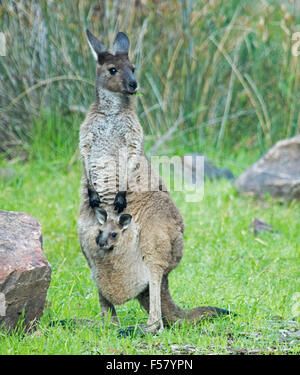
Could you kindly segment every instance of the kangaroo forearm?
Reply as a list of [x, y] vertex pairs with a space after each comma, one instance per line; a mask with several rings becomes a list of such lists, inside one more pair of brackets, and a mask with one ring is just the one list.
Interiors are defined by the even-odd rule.
[[115, 200], [115, 196], [119, 190], [119, 186], [118, 177], [117, 173], [109, 167], [105, 168], [99, 168], [95, 167], [91, 167], [90, 172], [90, 185], [93, 190], [97, 193], [101, 201], [107, 203], [111, 203]]
[[144, 181], [148, 180], [144, 175], [142, 179], [141, 174], [146, 174], [142, 172], [148, 169], [148, 167], [143, 165], [148, 163], [144, 157], [135, 157], [130, 158], [125, 164], [124, 159], [114, 161], [107, 158], [98, 159], [92, 163], [89, 163], [89, 169], [90, 185], [97, 193], [101, 201], [111, 204], [114, 203], [116, 207], [115, 207], [120, 213], [126, 206], [126, 191], [130, 190], [129, 183], [133, 189], [137, 186], [131, 181], [135, 181], [139, 186], [143, 180]]
[[88, 189], [89, 201], [91, 207], [94, 208], [99, 207], [101, 203], [106, 203], [114, 205], [114, 209], [120, 214], [127, 206], [126, 195], [126, 190], [121, 190], [123, 191], [118, 190], [119, 186], [118, 181], [115, 181], [107, 177], [107, 178], [102, 180], [96, 179], [94, 183], [90, 185]]

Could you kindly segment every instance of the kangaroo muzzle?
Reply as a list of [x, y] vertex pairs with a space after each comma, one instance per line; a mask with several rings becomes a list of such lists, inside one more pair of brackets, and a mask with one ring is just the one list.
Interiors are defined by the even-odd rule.
[[124, 89], [127, 94], [134, 94], [138, 91], [137, 90], [138, 85], [133, 73], [132, 72], [130, 69], [125, 69], [123, 75], [123, 83]]

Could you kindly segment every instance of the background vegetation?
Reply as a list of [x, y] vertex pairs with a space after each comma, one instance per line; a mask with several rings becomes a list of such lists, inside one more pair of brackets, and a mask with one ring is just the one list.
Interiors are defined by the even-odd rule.
[[[74, 153], [77, 146], [77, 133], [84, 111], [92, 101], [95, 65], [86, 41], [85, 27], [89, 27], [109, 49], [118, 30], [125, 30], [131, 39], [131, 56], [137, 67], [136, 71], [143, 96], [138, 97], [138, 113], [151, 148], [163, 136], [164, 153], [168, 149], [177, 153], [177, 144], [184, 145], [189, 152], [205, 151], [206, 146], [217, 146], [217, 152], [234, 152], [246, 147], [251, 149], [257, 147], [262, 151], [279, 139], [299, 133], [300, 122], [299, 101], [299, 65], [297, 57], [292, 56], [292, 33], [300, 29], [300, 10], [297, 1], [264, 0], [253, 2], [238, 0], [224, 1], [220, 0], [194, 1], [189, 0], [155, 1], [138, 0], [116, 1], [109, 0], [99, 1], [80, 0], [56, 2], [30, 0], [26, 1], [2, 0], [0, 7], [0, 23], [7, 40], [7, 56], [0, 59], [1, 82], [0, 91], [0, 150], [12, 154], [21, 149], [28, 151], [37, 127], [44, 130], [51, 126], [51, 135], [56, 134], [59, 139], [51, 139], [51, 145], [59, 147], [61, 138], [69, 135], [68, 143]], [[156, 145], [152, 151], [160, 151]]]
[[[109, 48], [118, 30], [126, 31], [131, 41], [131, 53], [142, 95], [137, 97], [137, 111], [145, 133], [147, 153], [181, 154], [193, 152], [203, 153], [238, 175], [276, 141], [300, 133], [299, 93], [300, 59], [291, 55], [292, 33], [300, 29], [300, 9], [297, 1], [264, 0], [253, 2], [246, 1], [138, 0], [114, 1], [110, 0], [20, 1], [2, 0], [0, 4], [0, 30], [6, 34], [8, 55], [0, 58], [0, 168], [13, 168], [16, 172], [8, 179], [0, 179], [0, 209], [29, 212], [39, 220], [43, 227], [44, 250], [52, 266], [52, 276], [45, 313], [34, 333], [24, 335], [21, 330], [9, 335], [0, 332], [0, 354], [47, 354], [226, 353], [299, 353], [299, 325], [294, 318], [299, 279], [299, 202], [281, 204], [268, 198], [258, 201], [239, 196], [229, 182], [206, 183], [204, 200], [198, 204], [187, 204], [179, 193], [172, 194], [185, 219], [185, 257], [170, 278], [172, 293], [177, 303], [186, 308], [207, 304], [232, 309], [240, 314], [235, 318], [219, 319], [196, 326], [187, 323], [182, 327], [175, 326], [154, 337], [117, 338], [118, 330], [110, 325], [74, 328], [48, 327], [51, 320], [70, 318], [87, 318], [100, 321], [97, 293], [78, 243], [76, 225], [78, 213], [81, 166], [78, 155], [78, 131], [86, 109], [93, 100], [95, 65], [87, 44], [84, 30], [87, 25]], [[123, 327], [145, 321], [147, 317], [135, 300], [117, 308]], [[255, 216], [271, 224], [280, 233], [254, 236], [248, 227]]]

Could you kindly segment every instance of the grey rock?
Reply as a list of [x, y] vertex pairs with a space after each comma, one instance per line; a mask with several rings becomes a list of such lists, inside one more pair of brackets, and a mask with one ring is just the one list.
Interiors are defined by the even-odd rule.
[[268, 232], [273, 232], [277, 233], [273, 227], [267, 223], [259, 219], [255, 218], [252, 222], [250, 228], [253, 230], [254, 234], [259, 234], [259, 233], [267, 231]]
[[199, 157], [204, 157], [204, 179], [208, 179], [212, 181], [224, 178], [223, 179], [231, 180], [235, 178], [233, 174], [229, 169], [225, 168], [219, 168], [214, 165], [214, 163], [205, 156], [200, 154], [186, 154], [185, 156], [193, 157], [191, 159], [189, 158], [185, 160], [185, 164], [184, 165], [185, 167], [190, 169], [190, 173], [192, 174], [192, 181], [195, 182], [197, 167], [200, 167], [197, 165], [196, 158]]
[[43, 314], [47, 291], [50, 283], [51, 273], [51, 267], [44, 254], [42, 248], [42, 231], [39, 222], [33, 217], [25, 213], [4, 211], [0, 210], [0, 326], [4, 326], [9, 330], [15, 328], [22, 312], [24, 313], [24, 325], [27, 329], [34, 327], [35, 323]]
[[265, 192], [269, 193], [274, 197], [282, 200], [289, 199], [300, 199], [300, 135], [299, 135], [292, 138], [283, 140], [278, 142], [259, 160], [236, 179], [234, 183], [239, 192], [246, 193], [256, 196], [262, 196]]

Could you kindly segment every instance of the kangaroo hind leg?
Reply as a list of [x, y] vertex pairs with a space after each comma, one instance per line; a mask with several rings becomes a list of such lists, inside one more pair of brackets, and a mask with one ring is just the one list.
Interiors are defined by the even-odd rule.
[[147, 325], [143, 329], [148, 333], [152, 333], [163, 330], [163, 326], [161, 306], [161, 283], [163, 274], [163, 270], [159, 267], [151, 266], [149, 272], [150, 270], [149, 291], [149, 316], [147, 321]]
[[113, 305], [102, 295], [100, 291], [98, 291], [99, 297], [99, 301], [101, 309], [101, 314], [104, 319], [111, 313], [111, 320], [112, 324], [114, 324], [119, 325], [120, 323], [115, 309]]
[[143, 334], [159, 332], [163, 330], [163, 325], [161, 307], [161, 283], [163, 275], [163, 270], [159, 267], [149, 267], [150, 275], [149, 285], [137, 298], [139, 302], [149, 315], [148, 318], [147, 323], [138, 325], [138, 327], [128, 327], [127, 330], [123, 330], [121, 334], [126, 336], [138, 328], [138, 332]]

